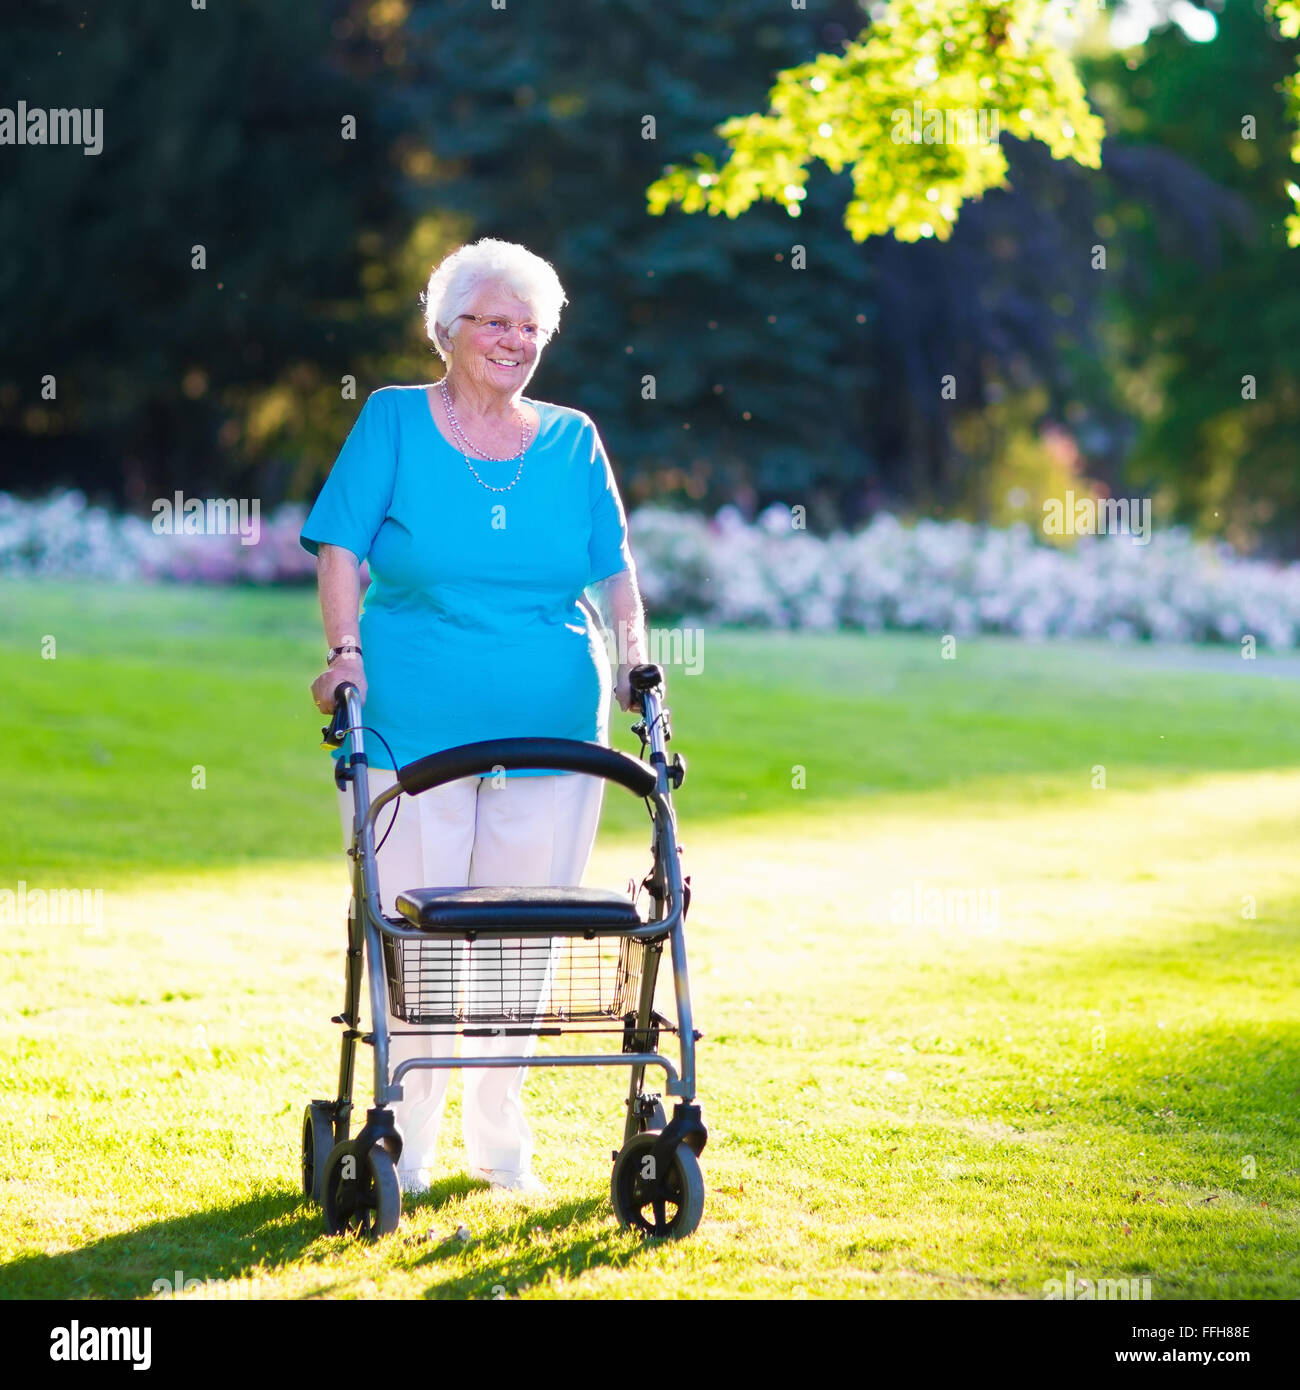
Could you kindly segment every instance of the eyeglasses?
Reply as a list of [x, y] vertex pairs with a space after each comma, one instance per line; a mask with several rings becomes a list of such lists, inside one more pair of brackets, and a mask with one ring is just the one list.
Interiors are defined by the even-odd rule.
[[479, 328], [485, 328], [495, 337], [504, 336], [511, 328], [518, 327], [525, 340], [535, 343], [544, 342], [549, 334], [532, 321], [517, 323], [509, 319], [469, 314], [462, 314], [456, 317], [472, 320]]

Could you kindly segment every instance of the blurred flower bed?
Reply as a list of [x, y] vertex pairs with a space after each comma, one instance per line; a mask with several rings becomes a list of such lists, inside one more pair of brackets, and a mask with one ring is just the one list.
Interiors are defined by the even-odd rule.
[[[1145, 546], [1125, 537], [1079, 537], [1073, 550], [1058, 549], [1040, 541], [1026, 523], [999, 530], [959, 521], [903, 523], [882, 513], [861, 530], [824, 539], [791, 528], [789, 509], [774, 505], [749, 525], [735, 508], [724, 507], [712, 519], [659, 506], [642, 506], [628, 516], [641, 587], [649, 613], [689, 625], [736, 625], [790, 629], [916, 629], [963, 635], [996, 631], [1035, 638], [1051, 636], [1235, 643], [1248, 634], [1261, 646], [1287, 648], [1300, 644], [1300, 564], [1281, 566], [1238, 556], [1226, 545], [1195, 540], [1183, 530], [1156, 531]], [[259, 543], [245, 546], [238, 535], [156, 534], [149, 520], [109, 513], [66, 491], [32, 503], [0, 493], [0, 574], [224, 584], [311, 582], [315, 561], [297, 542], [306, 507], [288, 504], [260, 517]]]
[[1249, 634], [1260, 647], [1288, 648], [1300, 644], [1300, 563], [1283, 566], [1239, 557], [1227, 544], [1196, 541], [1184, 529], [1153, 533], [1145, 546], [1128, 537], [1078, 537], [1074, 549], [1059, 549], [1038, 539], [1027, 523], [999, 529], [953, 520], [905, 525], [892, 515], [878, 513], [864, 529], [823, 539], [791, 529], [789, 508], [773, 506], [750, 526], [735, 509], [725, 507], [711, 520], [662, 508], [642, 507], [628, 519], [647, 609], [681, 614], [683, 623], [736, 624], [794, 629], [924, 630], [959, 635], [997, 632], [1029, 637], [1099, 637], [1108, 639], [1236, 643]]
[[31, 503], [0, 492], [0, 576], [17, 574], [143, 581], [155, 580], [207, 584], [300, 582], [315, 578], [315, 559], [299, 545], [298, 536], [308, 508], [289, 504], [258, 518], [258, 543], [244, 545], [239, 534], [158, 534], [149, 519], [112, 513], [89, 504], [79, 491], [61, 491]]

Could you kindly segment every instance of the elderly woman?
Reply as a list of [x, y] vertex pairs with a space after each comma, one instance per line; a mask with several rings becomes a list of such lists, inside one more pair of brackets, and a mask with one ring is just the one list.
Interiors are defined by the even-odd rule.
[[[621, 499], [596, 425], [579, 410], [523, 395], [568, 300], [552, 265], [518, 244], [485, 238], [448, 256], [433, 270], [424, 299], [427, 331], [447, 370], [433, 386], [386, 386], [368, 397], [301, 532], [302, 545], [317, 555], [319, 593], [328, 650], [327, 667], [310, 688], [318, 709], [329, 714], [338, 684], [354, 682], [365, 701], [365, 722], [386, 741], [369, 740], [371, 795], [394, 785], [396, 766], [455, 745], [513, 736], [550, 736], [607, 743], [610, 661], [594, 616], [618, 637], [615, 693], [621, 708], [630, 709], [628, 671], [645, 659], [643, 617]], [[395, 896], [410, 887], [445, 885], [579, 885], [589, 861], [605, 783], [587, 775], [528, 769], [465, 778], [403, 802], [377, 857], [383, 911], [396, 916]], [[464, 1136], [470, 1172], [505, 1190], [541, 1191], [532, 1168], [533, 1142], [521, 1105], [524, 1068], [464, 1069]], [[450, 1071], [440, 1067], [409, 1072], [393, 1114], [403, 1136], [400, 1174], [405, 1191], [427, 1189]], [[415, 1036], [390, 1013], [393, 1064], [407, 1057], [445, 1055], [452, 1040]], [[465, 1055], [518, 1054], [522, 1039], [464, 1039]], [[371, 580], [359, 619], [359, 565], [368, 558]], [[345, 843], [351, 836], [351, 793], [339, 793]]]

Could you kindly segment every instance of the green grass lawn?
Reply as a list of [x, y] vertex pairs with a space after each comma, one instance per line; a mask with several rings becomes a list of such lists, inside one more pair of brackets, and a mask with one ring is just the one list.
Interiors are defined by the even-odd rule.
[[[707, 632], [702, 675], [668, 674], [674, 733], [691, 771], [676, 804], [693, 897], [689, 937], [699, 1027], [707, 1202], [701, 1230], [682, 1244], [644, 1245], [617, 1229], [608, 1204], [609, 1155], [620, 1134], [624, 1073], [534, 1069], [526, 1092], [548, 1198], [506, 1201], [465, 1177], [454, 1079], [437, 1187], [408, 1204], [399, 1233], [367, 1248], [328, 1236], [297, 1190], [301, 1106], [334, 1084], [346, 885], [332, 785], [307, 693], [322, 647], [312, 592], [164, 590], [9, 582], [0, 587], [0, 649], [16, 719], [5, 753], [0, 889], [101, 889], [103, 928], [6, 922], [1, 1018], [6, 1084], [0, 1095], [0, 1295], [141, 1298], [176, 1272], [257, 1297], [790, 1297], [1042, 1298], [1049, 1279], [1150, 1278], [1152, 1298], [1300, 1297], [1300, 928], [1300, 724], [1292, 663], [1189, 651], [969, 640], [946, 662], [937, 637]], [[650, 864], [642, 803], [612, 787], [588, 883], [619, 888]], [[614, 714], [615, 744], [636, 751], [627, 716]]]

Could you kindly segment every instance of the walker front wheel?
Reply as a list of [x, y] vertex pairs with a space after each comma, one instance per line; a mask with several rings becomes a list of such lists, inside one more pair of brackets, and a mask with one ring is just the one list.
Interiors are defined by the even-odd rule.
[[369, 1241], [397, 1230], [401, 1214], [401, 1188], [392, 1154], [382, 1143], [376, 1143], [363, 1152], [355, 1139], [335, 1145], [326, 1163], [323, 1181], [323, 1205], [327, 1232], [332, 1235], [348, 1233]]
[[696, 1154], [682, 1144], [678, 1145], [661, 1185], [656, 1181], [654, 1147], [660, 1136], [655, 1130], [635, 1135], [616, 1157], [611, 1180], [611, 1202], [620, 1224], [645, 1236], [678, 1239], [691, 1234], [697, 1227], [702, 1216], [704, 1203], [704, 1180]]

